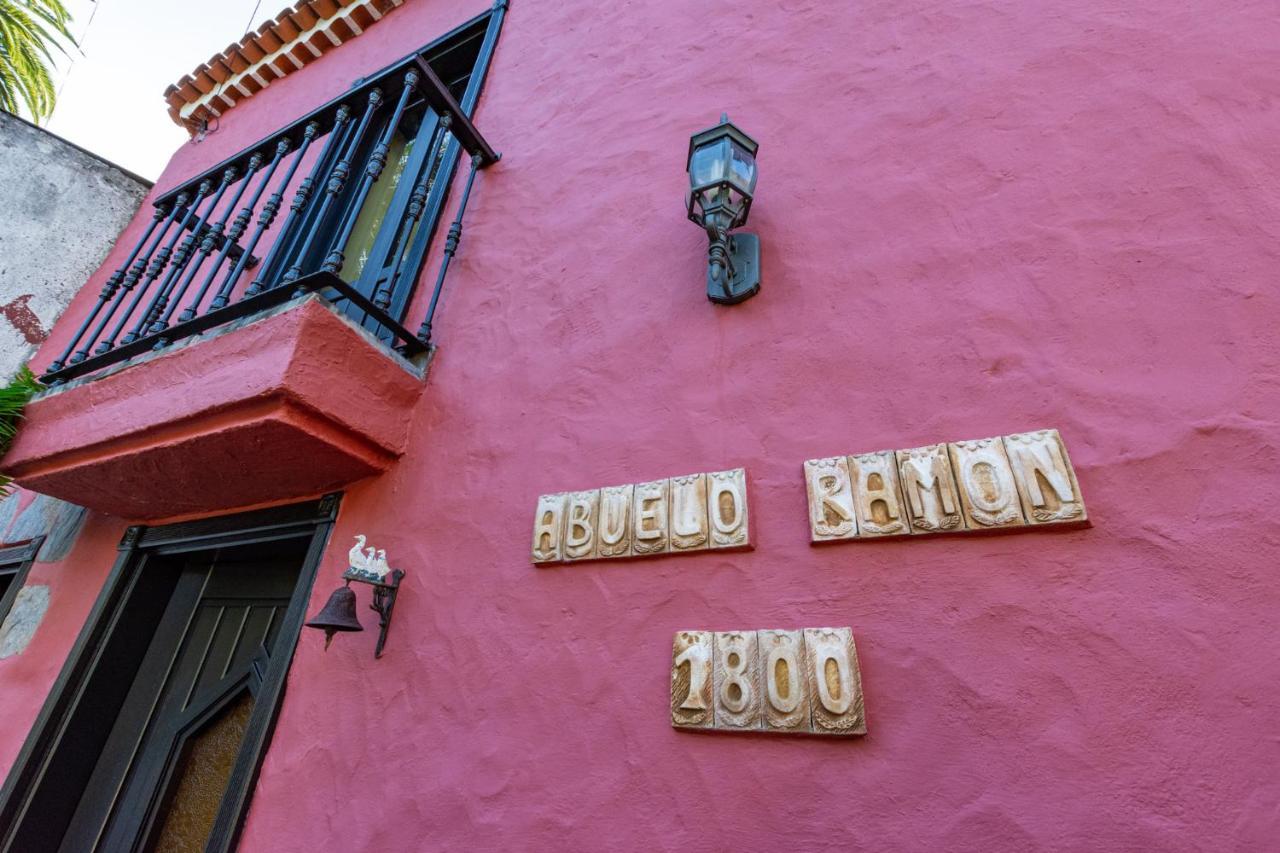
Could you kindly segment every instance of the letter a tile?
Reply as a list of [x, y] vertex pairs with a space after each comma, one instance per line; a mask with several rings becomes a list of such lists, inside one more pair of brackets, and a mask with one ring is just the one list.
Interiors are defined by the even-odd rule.
[[894, 451], [881, 452], [853, 455], [848, 458], [859, 537], [868, 537], [910, 534], [909, 520], [903, 505]]
[[563, 558], [562, 542], [564, 510], [568, 494], [561, 493], [540, 496], [538, 500], [532, 544], [532, 563], [543, 564], [560, 562]]

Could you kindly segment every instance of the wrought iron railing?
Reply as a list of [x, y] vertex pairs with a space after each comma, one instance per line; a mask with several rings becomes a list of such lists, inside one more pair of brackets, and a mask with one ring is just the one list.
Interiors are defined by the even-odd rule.
[[[271, 308], [306, 293], [321, 293], [391, 346], [410, 356], [427, 351], [441, 282], [457, 245], [462, 213], [476, 171], [499, 158], [421, 54], [400, 63], [156, 200], [153, 218], [120, 267], [109, 278], [69, 344], [41, 378], [47, 384], [59, 384]], [[425, 321], [415, 334], [402, 324], [430, 235], [443, 204], [459, 146], [471, 154], [471, 170], [457, 216], [446, 241], [443, 261]], [[486, 63], [498, 27], [490, 20], [480, 55]], [[463, 100], [469, 111], [478, 93], [478, 80], [468, 86]]]

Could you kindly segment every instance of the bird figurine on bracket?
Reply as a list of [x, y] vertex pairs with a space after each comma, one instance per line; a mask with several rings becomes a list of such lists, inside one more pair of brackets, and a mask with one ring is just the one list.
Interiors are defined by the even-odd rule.
[[367, 537], [362, 534], [355, 536], [355, 544], [348, 553], [348, 559], [349, 567], [343, 577], [377, 583], [385, 583], [388, 574], [391, 570], [387, 562], [386, 551], [371, 546], [366, 549]]

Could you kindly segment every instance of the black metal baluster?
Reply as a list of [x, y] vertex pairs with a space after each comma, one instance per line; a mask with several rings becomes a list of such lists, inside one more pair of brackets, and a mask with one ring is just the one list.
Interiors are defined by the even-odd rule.
[[[191, 232], [181, 245], [159, 294], [159, 299], [152, 311], [154, 319], [148, 330], [148, 334], [155, 335], [165, 330], [184, 293], [216, 241], [208, 224], [208, 220], [216, 210], [226, 190], [239, 174], [233, 165], [225, 170], [218, 188]], [[162, 339], [156, 344], [156, 349], [163, 347], [169, 341]], [[200, 240], [197, 251], [196, 239]]]
[[417, 336], [424, 345], [430, 347], [433, 319], [449, 265], [459, 243], [462, 230], [462, 220], [477, 171], [483, 159], [480, 154], [474, 154], [471, 160], [471, 169], [460, 200], [455, 220], [451, 225], [447, 236], [444, 255], [425, 318]]
[[157, 206], [152, 219], [145, 232], [136, 243], [126, 260], [105, 282], [96, 303], [81, 325], [61, 356], [49, 365], [47, 372], [52, 373], [63, 368], [70, 356], [72, 363], [78, 363], [88, 357], [89, 351], [95, 341], [95, 335], [89, 338], [82, 349], [72, 354], [90, 326], [102, 311], [103, 307], [111, 303], [131, 266], [157, 227], [167, 214], [163, 207]]
[[[325, 146], [309, 175], [301, 182], [290, 205], [290, 211], [266, 259], [260, 267], [260, 272], [246, 290], [242, 298], [251, 297], [267, 289], [265, 280], [278, 255], [282, 250], [291, 231], [306, 208], [319, 176], [333, 153], [337, 150], [344, 127], [350, 119], [350, 108], [344, 104], [339, 106], [335, 116], [335, 122]], [[304, 133], [304, 142], [279, 188], [264, 207], [253, 242], [257, 241], [273, 221], [282, 200], [284, 192], [301, 162], [309, 145], [319, 131], [319, 123], [311, 122]], [[235, 277], [239, 275], [240, 268], [239, 264], [232, 277], [223, 286], [229, 292], [228, 284], [234, 286]]]
[[[226, 306], [235, 282], [252, 257], [252, 252], [263, 233], [273, 220], [284, 191], [318, 126], [314, 121], [307, 126], [303, 145], [278, 191], [269, 197], [260, 216], [258, 226], [249, 243], [243, 247], [241, 256], [220, 286], [208, 310], [213, 311]], [[229, 237], [234, 242], [242, 236], [263, 193], [271, 181], [279, 164], [292, 146], [287, 137], [277, 143], [275, 154], [251, 199], [241, 211], [233, 223]], [[212, 272], [202, 287], [201, 299], [214, 276]], [[219, 268], [215, 265], [214, 273]]]
[[404, 88], [393, 113], [368, 159], [361, 182], [354, 199], [348, 207], [342, 224], [321, 267], [323, 271], [336, 274], [341, 271], [345, 260], [343, 250], [349, 239], [369, 193], [385, 168], [392, 140], [410, 98], [419, 79], [419, 74], [410, 70], [404, 77]]
[[100, 340], [93, 352], [95, 356], [107, 353], [115, 346], [115, 341], [123, 330], [129, 318], [141, 300], [146, 289], [145, 285], [139, 289], [131, 303], [124, 312], [111, 336], [103, 338], [103, 333], [116, 309], [127, 301], [128, 295], [143, 276], [147, 268], [148, 262], [172, 225], [177, 221], [179, 214], [184, 212], [190, 197], [188, 193], [183, 192], [176, 198], [165, 222], [149, 249], [136, 260], [121, 283], [121, 289], [116, 303], [101, 320], [91, 339]]
[[445, 159], [435, 152], [452, 125], [452, 118], [448, 113], [440, 117], [430, 138], [426, 165], [421, 178], [412, 191], [404, 219], [400, 224], [395, 245], [390, 257], [395, 263], [391, 274], [377, 289], [373, 296], [373, 303], [385, 312], [390, 306], [392, 295], [399, 280], [403, 265], [402, 260], [409, 241], [425, 208], [429, 190]]
[[[179, 316], [179, 322], [185, 322], [194, 318], [221, 266], [246, 229], [256, 203], [276, 166], [288, 147], [288, 140], [280, 140], [268, 170], [248, 205], [238, 212], [223, 240], [221, 250], [193, 299]], [[236, 206], [263, 160], [262, 153], [255, 153], [250, 160], [245, 174], [238, 189], [228, 204], [222, 221], [216, 224], [213, 229], [219, 237], [223, 236], [226, 215]], [[242, 251], [242, 258], [248, 260], [248, 254]]]
[[[212, 183], [206, 179], [199, 186], [195, 197], [185, 209], [179, 228], [170, 236], [168, 241], [154, 257], [144, 279], [128, 309], [121, 318], [108, 343], [119, 340], [120, 345], [127, 345], [140, 337], [149, 319], [150, 305], [133, 329], [121, 339], [120, 334], [151, 286], [165, 269], [177, 241], [187, 228], [199, 205], [212, 187]], [[153, 297], [152, 306], [156, 302]]]
[[382, 101], [381, 91], [376, 88], [369, 92], [367, 106], [356, 130], [352, 135], [340, 160], [335, 166], [326, 186], [325, 194], [310, 231], [297, 254], [294, 262], [282, 278], [282, 284], [297, 280], [301, 275], [303, 264], [324, 223], [325, 217], [337, 196], [341, 193], [350, 171], [350, 161], [366, 131], [373, 114]]

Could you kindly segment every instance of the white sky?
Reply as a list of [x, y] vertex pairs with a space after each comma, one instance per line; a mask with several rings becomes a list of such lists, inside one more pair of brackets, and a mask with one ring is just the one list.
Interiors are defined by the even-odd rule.
[[81, 44], [81, 49], [69, 48], [70, 57], [60, 57], [55, 81], [61, 88], [54, 114], [42, 126], [68, 140], [148, 179], [156, 179], [174, 151], [187, 139], [187, 132], [170, 120], [163, 89], [242, 36], [252, 14], [254, 27], [277, 14], [289, 4], [286, 0], [66, 0], [74, 19], [70, 28]]

